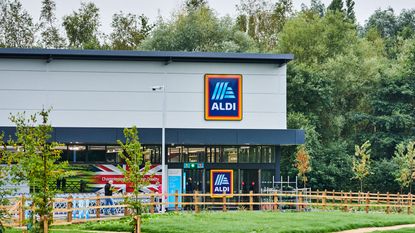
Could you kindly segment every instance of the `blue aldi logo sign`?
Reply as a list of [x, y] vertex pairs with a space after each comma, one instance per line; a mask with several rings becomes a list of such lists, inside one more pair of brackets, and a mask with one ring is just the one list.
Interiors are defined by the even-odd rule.
[[205, 120], [238, 120], [238, 121], [242, 119], [242, 75], [233, 75], [211, 74], [205, 74]]
[[233, 195], [233, 170], [211, 170], [210, 175], [210, 181], [211, 197], [223, 197], [224, 192], [225, 192], [227, 197], [232, 197]]

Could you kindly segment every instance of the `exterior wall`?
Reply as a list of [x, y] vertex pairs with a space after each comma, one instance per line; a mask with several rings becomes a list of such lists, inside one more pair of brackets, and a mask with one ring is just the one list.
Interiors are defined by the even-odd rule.
[[[159, 128], [162, 124], [163, 91], [152, 91], [152, 86], [166, 86], [166, 128], [217, 128], [240, 129], [286, 129], [286, 66], [278, 66], [274, 64], [197, 63], [183, 63], [175, 62], [168, 64], [160, 62], [126, 61], [59, 60], [54, 60], [48, 63], [44, 60], [14, 59], [0, 59], [0, 126], [10, 126], [9, 114], [23, 111], [30, 112], [38, 111], [43, 107], [47, 108], [52, 107], [51, 122], [54, 127], [107, 127], [120, 128], [135, 125], [141, 128]], [[204, 121], [204, 77], [205, 73], [224, 74], [243, 74], [243, 121]]]

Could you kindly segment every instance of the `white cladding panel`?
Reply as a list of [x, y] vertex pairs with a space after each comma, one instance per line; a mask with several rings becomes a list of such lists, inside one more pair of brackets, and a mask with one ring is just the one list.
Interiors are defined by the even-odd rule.
[[[127, 127], [133, 125], [143, 128], [158, 128], [162, 126], [163, 91], [152, 91], [152, 86], [165, 86], [166, 96], [166, 128], [229, 128], [252, 129], [286, 129], [286, 66], [279, 66], [271, 64], [197, 63], [171, 63], [167, 65], [161, 62], [53, 60], [50, 64], [42, 60], [6, 59], [0, 59], [0, 126], [7, 126], [11, 125], [8, 119], [10, 113], [37, 111], [43, 107], [47, 108], [52, 107], [51, 121], [54, 127]], [[232, 74], [243, 74], [243, 117], [242, 121], [204, 121], [204, 77], [205, 73]]]

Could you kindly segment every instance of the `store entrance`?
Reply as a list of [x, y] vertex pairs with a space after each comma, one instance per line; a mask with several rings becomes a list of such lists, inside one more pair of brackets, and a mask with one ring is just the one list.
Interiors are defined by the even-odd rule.
[[251, 191], [255, 192], [253, 193], [258, 193], [259, 191], [259, 183], [258, 169], [241, 169], [240, 172], [240, 185], [241, 190], [239, 190], [243, 193], [248, 193]]
[[194, 191], [198, 191], [204, 193], [206, 189], [205, 184], [205, 169], [184, 169], [183, 174], [183, 176], [185, 180], [185, 184], [183, 188], [183, 193], [193, 193]]

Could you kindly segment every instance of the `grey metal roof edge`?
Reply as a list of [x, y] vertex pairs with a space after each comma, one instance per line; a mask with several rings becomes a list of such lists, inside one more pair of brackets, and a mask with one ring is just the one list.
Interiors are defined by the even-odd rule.
[[0, 48], [0, 58], [17, 58], [48, 59], [65, 59], [88, 60], [138, 60], [176, 62], [237, 62], [260, 63], [271, 63], [284, 64], [294, 59], [293, 54], [269, 54], [247, 53], [232, 53], [210, 52], [190, 52], [168, 51], [139, 51], [117, 50], [84, 50], [62, 49], [50, 49], [28, 48]]

